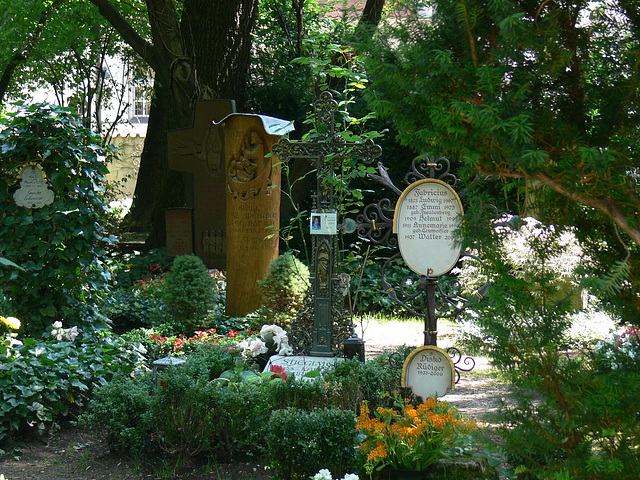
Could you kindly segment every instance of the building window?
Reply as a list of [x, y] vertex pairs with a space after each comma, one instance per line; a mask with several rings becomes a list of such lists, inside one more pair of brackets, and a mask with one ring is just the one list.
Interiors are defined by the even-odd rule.
[[150, 109], [151, 102], [150, 97], [150, 89], [146, 86], [135, 86], [134, 88], [133, 113], [135, 117], [148, 117]]

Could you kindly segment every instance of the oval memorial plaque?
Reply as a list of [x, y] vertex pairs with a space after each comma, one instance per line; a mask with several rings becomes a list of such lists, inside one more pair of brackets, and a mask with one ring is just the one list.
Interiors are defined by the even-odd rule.
[[430, 345], [417, 348], [408, 356], [403, 366], [402, 379], [402, 386], [411, 388], [414, 394], [420, 396], [425, 400], [430, 397], [438, 397], [446, 395], [449, 391], [454, 389], [455, 383], [455, 367], [449, 355], [443, 350], [435, 346]]
[[393, 228], [393, 232], [397, 233], [400, 252], [407, 265], [416, 273], [430, 277], [437, 277], [450, 271], [459, 259], [461, 248], [454, 240], [453, 234], [460, 222], [463, 212], [462, 204], [458, 195], [448, 184], [436, 179], [424, 179], [415, 182], [405, 189], [396, 205]]

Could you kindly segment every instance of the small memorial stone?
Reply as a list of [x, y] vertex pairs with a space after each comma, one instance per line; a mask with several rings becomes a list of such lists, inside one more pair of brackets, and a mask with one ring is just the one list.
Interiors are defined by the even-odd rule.
[[307, 373], [317, 370], [321, 370], [334, 364], [335, 362], [345, 360], [340, 357], [326, 357], [304, 356], [291, 356], [275, 355], [270, 358], [265, 367], [264, 372], [270, 371], [272, 365], [282, 366], [288, 376], [292, 374], [298, 379], [303, 379]]
[[54, 202], [54, 193], [46, 184], [43, 173], [40, 167], [35, 165], [29, 165], [22, 169], [20, 176], [21, 180], [19, 189], [14, 194], [14, 200], [18, 206], [29, 208], [41, 208]]

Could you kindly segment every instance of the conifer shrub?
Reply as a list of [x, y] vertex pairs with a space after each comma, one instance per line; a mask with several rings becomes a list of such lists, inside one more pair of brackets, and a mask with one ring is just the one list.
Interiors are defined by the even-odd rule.
[[309, 286], [309, 269], [291, 253], [286, 253], [273, 260], [269, 266], [266, 277], [258, 282], [263, 304], [262, 312], [268, 319], [270, 323], [274, 323], [287, 330], [291, 321], [295, 318], [298, 312], [302, 308], [305, 294]]
[[169, 272], [164, 283], [163, 298], [173, 319], [183, 323], [188, 331], [200, 326], [208, 314], [215, 307], [214, 291], [214, 280], [201, 259], [194, 255], [183, 255], [175, 258], [172, 268]]

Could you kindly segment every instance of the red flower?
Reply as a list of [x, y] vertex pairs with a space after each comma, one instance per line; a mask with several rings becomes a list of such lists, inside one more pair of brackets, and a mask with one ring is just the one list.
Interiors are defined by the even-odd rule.
[[270, 371], [274, 373], [271, 378], [281, 378], [285, 380], [286, 382], [287, 378], [286, 372], [284, 368], [285, 367], [283, 367], [279, 365], [275, 365], [271, 364]]
[[232, 330], [227, 333], [227, 336], [233, 338], [237, 337], [238, 333], [239, 332], [235, 332]]

